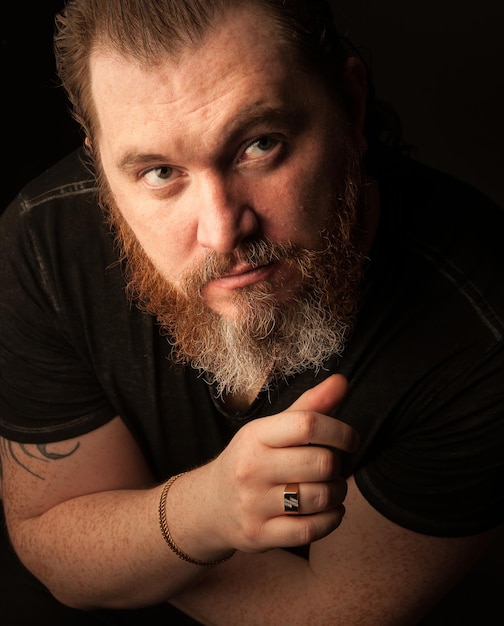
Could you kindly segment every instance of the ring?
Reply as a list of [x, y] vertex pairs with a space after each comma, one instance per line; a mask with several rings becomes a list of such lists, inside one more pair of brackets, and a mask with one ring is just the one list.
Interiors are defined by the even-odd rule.
[[285, 486], [283, 494], [283, 505], [284, 513], [289, 514], [299, 514], [299, 483], [290, 483]]

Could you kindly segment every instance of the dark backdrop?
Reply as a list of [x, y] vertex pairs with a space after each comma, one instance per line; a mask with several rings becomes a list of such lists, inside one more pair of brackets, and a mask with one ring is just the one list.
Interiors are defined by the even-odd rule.
[[1, 11], [1, 70], [3, 131], [2, 136], [2, 182], [0, 208], [4, 208], [22, 185], [72, 148], [80, 143], [79, 131], [67, 111], [66, 100], [61, 90], [57, 90], [52, 49], [54, 15], [63, 5], [63, 0], [6, 0]]
[[504, 34], [504, 2], [500, 0], [479, 0], [475, 2], [461, 2], [453, 0], [423, 0], [419, 2], [399, 0], [331, 0], [342, 27], [370, 61], [378, 95], [393, 104], [402, 119], [405, 141], [413, 145], [417, 158], [479, 187], [504, 207]]
[[[500, 0], [481, 0], [477, 3], [461, 3], [454, 0], [424, 0], [420, 3], [400, 0], [332, 0], [340, 26], [361, 49], [370, 62], [379, 96], [393, 104], [401, 117], [406, 141], [414, 146], [416, 156], [421, 160], [476, 185], [504, 206], [503, 160], [504, 52], [502, 30], [504, 23], [504, 3]], [[3, 151], [1, 208], [5, 205], [22, 185], [81, 141], [80, 134], [67, 112], [65, 97], [56, 86], [52, 53], [53, 14], [63, 5], [63, 0], [46, 0], [27, 3], [9, 1], [3, 4], [1, 73], [4, 128], [2, 135]]]

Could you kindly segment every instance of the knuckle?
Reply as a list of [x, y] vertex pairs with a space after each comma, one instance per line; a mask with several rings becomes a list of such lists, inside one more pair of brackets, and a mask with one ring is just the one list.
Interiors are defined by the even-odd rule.
[[330, 489], [328, 485], [325, 488], [317, 490], [314, 503], [316, 511], [324, 511], [328, 509], [332, 506], [333, 497]]
[[240, 524], [237, 525], [238, 537], [237, 544], [241, 550], [251, 551], [257, 550], [262, 544], [265, 532], [264, 524], [260, 523], [259, 521], [248, 518], [247, 520], [242, 519]]
[[241, 485], [246, 485], [250, 484], [250, 479], [253, 477], [254, 473], [251, 469], [250, 465], [241, 462], [237, 462], [234, 468], [234, 476], [237, 483]]
[[338, 448], [345, 451], [352, 452], [358, 447], [359, 443], [359, 437], [358, 433], [354, 428], [347, 424], [340, 422], [339, 436], [340, 442]]
[[322, 486], [322, 488], [318, 488], [313, 496], [312, 502], [315, 511], [326, 511], [339, 508], [345, 499], [347, 492], [347, 483], [343, 480], [335, 482], [327, 483]]
[[314, 542], [331, 533], [339, 524], [341, 520], [340, 514], [334, 511], [330, 511], [318, 515], [306, 516], [298, 531], [299, 545], [306, 545]]
[[242, 529], [242, 533], [245, 544], [251, 546], [255, 546], [259, 543], [261, 535], [261, 528], [256, 524], [246, 524]]
[[320, 532], [315, 520], [312, 516], [305, 518], [305, 523], [301, 524], [299, 530], [299, 545], [306, 545], [311, 543], [319, 538]]
[[309, 411], [302, 411], [297, 414], [296, 426], [299, 439], [307, 444], [316, 439], [316, 435], [318, 430], [318, 418], [315, 412]]
[[327, 479], [336, 474], [339, 470], [339, 457], [335, 452], [327, 448], [319, 447], [317, 450], [317, 466], [321, 479]]

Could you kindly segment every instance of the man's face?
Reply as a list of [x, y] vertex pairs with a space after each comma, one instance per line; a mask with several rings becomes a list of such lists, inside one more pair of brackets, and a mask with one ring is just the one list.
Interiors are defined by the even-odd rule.
[[[244, 315], [243, 294], [257, 294], [256, 301], [268, 302], [268, 308], [280, 307], [303, 293], [310, 269], [296, 264], [297, 249], [322, 253], [328, 246], [328, 238], [337, 223], [349, 160], [345, 121], [319, 80], [293, 68], [275, 41], [274, 31], [264, 14], [246, 9], [231, 12], [199, 48], [187, 50], [178, 59], [165, 59], [147, 69], [117, 55], [97, 51], [92, 58], [92, 88], [99, 122], [98, 149], [110, 203], [117, 212], [116, 219], [132, 235], [137, 246], [155, 268], [157, 285], [162, 278], [172, 297], [200, 298], [202, 307], [233, 323]], [[277, 243], [282, 251], [271, 252], [267, 242]], [[347, 215], [343, 230], [352, 228]]]

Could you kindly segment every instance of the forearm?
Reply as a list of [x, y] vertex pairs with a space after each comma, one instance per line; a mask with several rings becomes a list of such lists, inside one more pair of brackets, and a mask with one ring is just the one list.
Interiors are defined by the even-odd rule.
[[[178, 591], [200, 579], [209, 568], [190, 564], [180, 559], [168, 548], [160, 532], [158, 514], [160, 487], [146, 490], [124, 490], [87, 495], [61, 503], [38, 517], [12, 524], [11, 537], [16, 550], [24, 563], [51, 591], [62, 603], [79, 608], [129, 608], [165, 601]], [[180, 513], [173, 511], [173, 518]]]
[[321, 610], [325, 603], [323, 582], [318, 580], [311, 569], [308, 561], [283, 550], [273, 550], [266, 553], [258, 554], [237, 553], [231, 561], [222, 565], [193, 588], [183, 591], [169, 601], [175, 606], [205, 625], [232, 626], [236, 624], [260, 624], [264, 626], [288, 623], [293, 624], [321, 624]]
[[[216, 571], [226, 563], [213, 568], [183, 561], [167, 546], [160, 531], [158, 515], [162, 487], [148, 488], [152, 483], [149, 470], [136, 444], [120, 419], [114, 421], [77, 439], [51, 444], [51, 455], [38, 459], [36, 450], [24, 447], [5, 449], [4, 494], [5, 511], [13, 544], [22, 561], [63, 603], [79, 608], [108, 607], [126, 608], [166, 601], [194, 584], [209, 571]], [[251, 422], [242, 427], [219, 456], [209, 463], [185, 474], [173, 483], [165, 508], [170, 531], [180, 550], [201, 561], [221, 560], [236, 550], [247, 553], [260, 553], [274, 548], [318, 541], [340, 525], [347, 483], [340, 474], [340, 454], [336, 450], [352, 451], [357, 443], [355, 433], [345, 424], [318, 412], [303, 408], [303, 403], [334, 404], [334, 398], [326, 393], [333, 382], [339, 390], [339, 378], [303, 394], [290, 411]], [[283, 491], [287, 482], [302, 483], [301, 495], [304, 516], [283, 515]]]
[[272, 550], [259, 554], [237, 553], [233, 559], [210, 572], [206, 578], [171, 599], [171, 603], [204, 624], [223, 626], [238, 624], [243, 626], [260, 624], [266, 626], [287, 623], [297, 625], [337, 626], [346, 624], [400, 626], [415, 624], [432, 609], [478, 557], [491, 539], [494, 533], [454, 539], [421, 535], [397, 526], [382, 516], [368, 504], [350, 479], [347, 500], [347, 514], [340, 527], [324, 538], [311, 544], [309, 561], [283, 550]]

